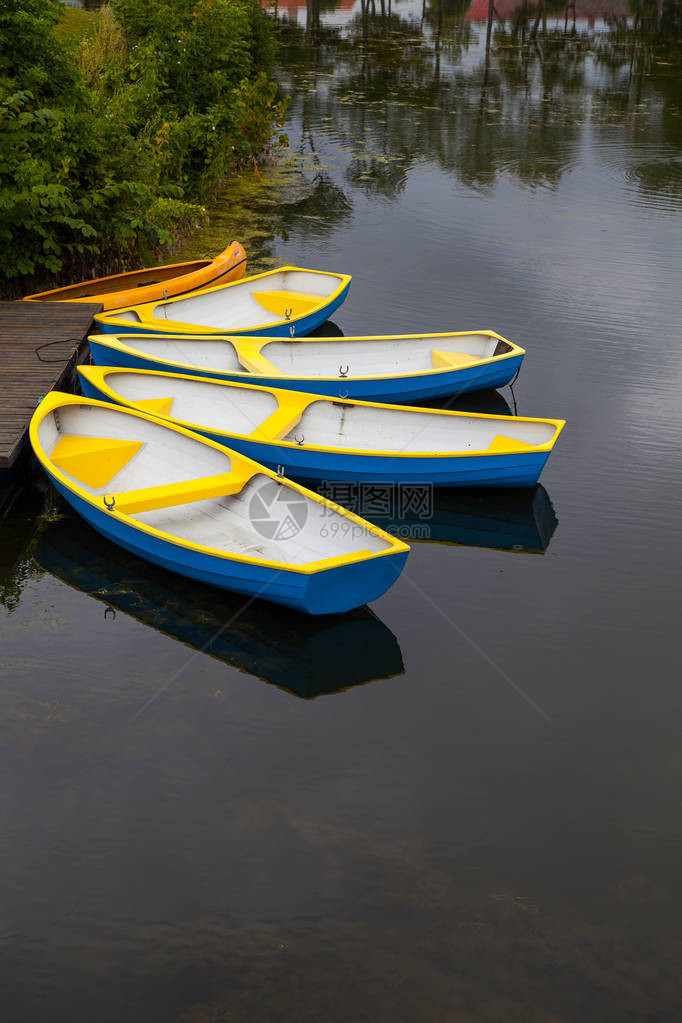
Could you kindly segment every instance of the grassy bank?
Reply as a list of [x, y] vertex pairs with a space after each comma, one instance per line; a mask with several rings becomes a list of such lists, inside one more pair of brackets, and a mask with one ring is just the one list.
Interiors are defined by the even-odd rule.
[[235, 170], [261, 159], [282, 116], [272, 75], [274, 44], [272, 27], [255, 0], [122, 0], [95, 13], [66, 9], [48, 0], [7, 0], [0, 12], [0, 290], [7, 297], [74, 279], [113, 272], [161, 256], [164, 246], [204, 218], [203, 200]]

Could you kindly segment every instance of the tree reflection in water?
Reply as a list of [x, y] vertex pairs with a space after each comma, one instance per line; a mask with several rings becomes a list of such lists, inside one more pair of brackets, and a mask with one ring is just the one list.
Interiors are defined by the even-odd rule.
[[[410, 168], [425, 160], [435, 161], [468, 187], [486, 191], [501, 174], [510, 175], [527, 186], [554, 188], [576, 161], [586, 127], [605, 133], [618, 125], [627, 136], [646, 132], [648, 143], [657, 147], [680, 144], [680, 103], [675, 72], [679, 66], [682, 25], [679, 0], [667, 0], [660, 6], [640, 0], [572, 0], [568, 3], [473, 0], [432, 0], [396, 7], [386, 0], [362, 0], [344, 17], [342, 6], [308, 0], [304, 27], [294, 23], [295, 7], [282, 12], [282, 67], [286, 90], [292, 93], [307, 145], [315, 152], [314, 132], [322, 125], [349, 151], [344, 180], [369, 194], [394, 199], [404, 190]], [[644, 190], [680, 188], [676, 165], [653, 160], [627, 170], [633, 183]]]

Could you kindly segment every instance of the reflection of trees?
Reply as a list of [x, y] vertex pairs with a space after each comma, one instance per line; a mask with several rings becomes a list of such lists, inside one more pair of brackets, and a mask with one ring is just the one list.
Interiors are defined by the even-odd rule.
[[[384, 2], [386, 14], [373, 18], [368, 15], [369, 3], [351, 24], [350, 32], [346, 38], [323, 27], [316, 47], [301, 46], [300, 33], [288, 29], [289, 40], [293, 42], [288, 63], [295, 68], [300, 78], [293, 83], [294, 101], [298, 109], [303, 137], [310, 152], [315, 153], [314, 126], [331, 123], [333, 132], [347, 139], [348, 158], [347, 180], [371, 193], [395, 196], [404, 185], [406, 164], [422, 147], [406, 129], [405, 107], [419, 97], [425, 104], [432, 93], [432, 56], [417, 26], [388, 14], [389, 4]], [[308, 81], [317, 75], [318, 89], [296, 87], [299, 80]]]
[[13, 560], [11, 564], [7, 566], [3, 564], [0, 568], [0, 604], [10, 612], [14, 611], [19, 605], [23, 589], [27, 581], [34, 572], [33, 562], [30, 554], [22, 551], [21, 555]]
[[[308, 87], [300, 92], [293, 83], [294, 102], [302, 107], [304, 130], [312, 148], [314, 131], [323, 123], [347, 149], [346, 181], [368, 193], [394, 197], [404, 188], [411, 165], [424, 159], [436, 162], [473, 188], [488, 188], [500, 173], [510, 174], [530, 186], [555, 186], [576, 157], [586, 119], [594, 126], [624, 124], [632, 116], [634, 132], [642, 129], [637, 110], [644, 91], [656, 90], [661, 107], [657, 141], [680, 143], [678, 76], [645, 80], [665, 44], [675, 40], [679, 62], [680, 0], [663, 0], [660, 10], [654, 0], [632, 0], [634, 16], [626, 22], [615, 22], [599, 33], [576, 28], [574, 0], [543, 0], [521, 3], [511, 18], [501, 21], [491, 0], [488, 7], [488, 22], [478, 30], [466, 18], [470, 0], [424, 0], [421, 18], [409, 20], [398, 16], [387, 0], [362, 0], [361, 12], [339, 32], [316, 20], [312, 37], [292, 27], [285, 33], [287, 65], [308, 75]], [[623, 75], [629, 75], [633, 85], [623, 90]], [[311, 77], [320, 85], [310, 89]]]
[[[473, 72], [456, 64], [476, 39], [471, 24], [465, 21], [466, 5], [459, 0], [436, 2], [424, 8], [424, 27], [393, 14], [373, 18], [362, 15], [350, 24], [346, 39], [322, 36], [316, 51], [317, 70], [326, 72], [333, 44], [333, 79], [328, 87], [299, 95], [305, 125], [331, 123], [335, 134], [348, 140], [347, 180], [369, 193], [394, 197], [404, 187], [410, 165], [424, 158], [435, 160], [474, 188], [488, 187], [503, 168], [530, 183], [555, 182], [561, 173], [568, 146], [576, 145], [575, 98], [561, 95], [575, 87], [575, 55], [557, 48], [550, 59], [541, 62], [539, 75], [532, 65], [538, 59], [535, 49], [513, 54], [515, 37], [498, 28], [493, 35], [494, 68], [482, 66]], [[448, 70], [444, 72], [440, 57], [447, 61]], [[305, 56], [310, 74], [310, 52]], [[564, 116], [569, 106], [573, 116]], [[435, 32], [429, 39], [424, 31]]]
[[614, 122], [618, 125], [628, 146], [626, 176], [644, 192], [682, 196], [682, 172], [678, 163], [666, 157], [646, 159], [636, 156], [641, 148], [643, 127], [646, 127], [648, 147], [674, 147], [678, 152], [682, 146], [682, 129], [680, 81], [680, 67], [682, 60], [682, 6], [678, 0], [628, 0], [633, 19], [616, 19], [610, 23], [608, 31], [596, 40], [596, 58], [605, 80], [596, 93], [601, 113], [597, 129], [604, 138]]
[[[33, 487], [32, 482], [22, 488], [15, 503], [5, 515], [6, 508], [0, 508], [3, 517], [0, 526], [0, 604], [9, 612], [14, 611], [20, 602], [23, 589], [29, 579], [39, 573], [32, 557], [32, 548], [36, 533], [43, 524], [39, 514], [45, 507], [45, 491]], [[9, 499], [15, 497], [15, 492], [10, 492]]]
[[585, 55], [589, 48], [589, 38], [557, 29], [548, 29], [544, 3], [536, 8], [524, 3], [509, 22], [497, 25], [492, 33], [481, 95], [490, 94], [499, 110], [501, 123], [496, 130], [496, 145], [512, 154], [505, 167], [526, 184], [556, 185], [567, 165], [571, 163], [579, 144], [580, 126], [588, 93], [585, 75]]
[[336, 185], [327, 174], [320, 172], [315, 177], [310, 185], [310, 190], [306, 196], [297, 201], [289, 202], [279, 207], [277, 229], [284, 241], [288, 240], [289, 230], [294, 228], [299, 239], [331, 233], [343, 221], [348, 219], [352, 212], [352, 205], [341, 188]]

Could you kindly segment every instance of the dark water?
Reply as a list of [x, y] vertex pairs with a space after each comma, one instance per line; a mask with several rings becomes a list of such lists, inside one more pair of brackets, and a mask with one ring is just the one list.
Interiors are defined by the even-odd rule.
[[354, 282], [336, 323], [346, 334], [491, 327], [527, 347], [528, 358], [513, 392], [482, 396], [480, 407], [569, 420], [537, 491], [524, 494], [439, 494], [428, 522], [430, 539], [414, 543], [406, 571], [386, 597], [349, 617], [310, 621], [263, 604], [239, 613], [240, 601], [150, 569], [90, 534], [45, 492], [26, 492], [1, 528], [2, 668], [0, 683], [0, 979], [3, 1021], [417, 1021], [676, 1021], [682, 1018], [682, 694], [680, 682], [682, 111], [679, 6], [644, 7], [642, 20], [617, 2], [572, 10], [526, 18], [500, 2], [488, 52], [477, 6], [386, 4], [363, 19], [360, 7], [313, 7], [306, 39], [305, 8], [279, 8], [290, 23], [281, 57], [291, 147], [280, 165], [240, 179], [217, 204], [212, 225], [187, 251], [218, 250], [232, 236], [245, 238], [253, 270], [284, 262], [353, 272]]

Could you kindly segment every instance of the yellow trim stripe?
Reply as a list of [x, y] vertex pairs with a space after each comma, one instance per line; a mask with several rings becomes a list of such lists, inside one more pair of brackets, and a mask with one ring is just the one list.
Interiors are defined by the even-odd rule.
[[202, 424], [193, 423], [158, 414], [158, 418], [194, 432], [208, 429], [225, 437], [225, 445], [229, 447], [230, 436], [287, 448], [302, 448], [322, 453], [380, 457], [399, 459], [466, 457], [478, 457], [485, 455], [551, 451], [567, 421], [558, 419], [502, 416], [434, 409], [423, 409], [410, 406], [345, 399], [341, 404], [389, 410], [414, 412], [429, 417], [434, 415], [461, 418], [477, 418], [503, 424], [541, 423], [553, 426], [556, 430], [550, 440], [540, 446], [498, 435], [487, 449], [467, 451], [407, 451], [342, 448], [324, 445], [304, 444], [281, 439], [298, 424], [305, 410], [315, 402], [324, 401], [338, 402], [334, 397], [243, 383], [232, 383], [216, 379], [156, 371], [109, 367], [84, 366], [77, 370], [115, 402], [133, 410], [138, 408], [139, 403], [131, 401], [122, 396], [107, 382], [107, 378], [122, 374], [148, 375], [172, 379], [194, 380], [199, 383], [258, 391], [272, 395], [278, 402], [278, 408], [249, 434], [227, 433]]
[[[353, 375], [351, 379], [359, 381], [377, 381], [430, 376], [452, 372], [453, 370], [485, 365], [526, 354], [525, 350], [492, 331], [483, 330], [458, 332], [450, 334], [363, 336], [342, 338], [344, 344], [366, 341], [411, 340], [429, 338], [445, 338], [452, 339], [464, 335], [477, 334], [503, 341], [511, 346], [511, 351], [481, 358], [471, 356], [468, 363], [456, 366], [442, 367], [396, 374]], [[313, 375], [284, 375], [281, 370], [271, 365], [260, 352], [265, 345], [274, 342], [287, 342], [287, 337], [247, 337], [240, 335], [211, 335], [211, 341], [223, 340], [232, 346], [241, 363], [240, 349], [246, 352], [246, 358], [253, 361], [259, 356], [267, 367], [256, 369], [252, 374], [229, 370], [230, 375], [242, 375], [246, 380], [256, 374], [281, 377], [283, 386], [288, 379], [332, 381], [339, 385], [343, 383], [342, 378]], [[170, 335], [130, 334], [94, 334], [89, 337], [97, 344], [120, 352], [154, 360], [167, 367], [177, 375], [191, 375], [191, 366], [186, 374], [177, 374], [177, 362], [136, 349], [121, 339], [138, 337], [146, 339], [156, 336], [164, 340], [169, 340]], [[338, 340], [315, 337], [297, 338], [293, 343], [300, 345], [327, 340]], [[180, 336], [173, 334], [173, 340], [202, 340], [199, 336], [186, 333]], [[206, 372], [221, 373], [218, 368], [207, 367]]]
[[[187, 334], [188, 322], [169, 319], [164, 315], [155, 315], [155, 309], [163, 307], [172, 307], [175, 302], [188, 300], [199, 295], [204, 296], [213, 292], [222, 291], [227, 293], [235, 285], [244, 286], [245, 282], [268, 278], [284, 272], [299, 272], [337, 278], [340, 283], [329, 296], [318, 296], [317, 306], [311, 306], [305, 311], [288, 319], [284, 316], [271, 322], [257, 325], [259, 330], [268, 330], [288, 322], [295, 328], [296, 324], [302, 317], [307, 316], [316, 309], [321, 309], [334, 302], [351, 282], [352, 276], [329, 271], [320, 271], [292, 266], [284, 266], [279, 268], [231, 282], [207, 288], [203, 288], [172, 298], [134, 305], [98, 314], [95, 318], [96, 322], [104, 322], [109, 325], [130, 327], [131, 321], [121, 317], [121, 313], [134, 313], [144, 325], [157, 325], [162, 321], [163, 331], [172, 334]], [[199, 324], [192, 324], [192, 333], [196, 336], [209, 335], [214, 338], [218, 335], [216, 329]], [[224, 334], [237, 336], [242, 328], [238, 328], [234, 331], [224, 330]]]
[[[264, 466], [193, 432], [177, 425], [160, 423], [159, 418], [137, 410], [119, 409], [125, 414], [159, 425], [224, 453], [233, 468], [237, 465], [254, 466], [254, 472], [279, 482], [356, 523], [372, 535], [389, 543], [386, 550], [375, 552], [355, 552], [350, 555], [350, 561], [368, 561], [410, 550], [409, 546], [345, 508], [311, 491], [292, 480], [279, 477]], [[234, 561], [268, 569], [279, 570], [305, 575], [310, 575], [349, 563], [349, 554], [301, 565], [272, 561], [266, 559], [224, 551], [204, 546], [164, 532], [113, 509], [107, 513], [133, 527], [140, 532], [160, 539], [175, 546], [227, 561]], [[52, 412], [68, 405], [77, 405], [112, 410], [110, 403], [67, 394], [53, 390], [41, 401], [32, 418], [29, 431], [30, 442], [36, 455], [48, 474], [56, 478], [62, 485], [88, 504], [99, 510], [103, 510], [103, 498], [88, 492], [56, 466], [41, 445], [39, 435], [40, 423]]]

